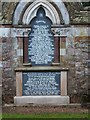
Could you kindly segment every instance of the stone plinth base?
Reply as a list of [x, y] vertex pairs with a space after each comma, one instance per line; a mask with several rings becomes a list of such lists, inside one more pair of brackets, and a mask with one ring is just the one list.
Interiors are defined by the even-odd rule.
[[15, 98], [14, 96], [14, 101], [15, 105], [20, 105], [31, 104], [29, 103], [34, 104], [45, 104], [58, 105], [68, 105], [70, 101], [69, 98], [69, 96], [16, 96]]

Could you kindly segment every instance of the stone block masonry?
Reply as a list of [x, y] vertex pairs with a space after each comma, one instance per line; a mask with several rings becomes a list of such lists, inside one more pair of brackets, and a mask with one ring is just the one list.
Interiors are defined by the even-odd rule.
[[[65, 36], [65, 34], [67, 35], [66, 42], [62, 44], [62, 49], [64, 49], [64, 51], [60, 51], [63, 53], [59, 56], [61, 57], [60, 62], [60, 67], [65, 67], [69, 68], [68, 77], [68, 85], [67, 83], [68, 89], [67, 94], [70, 96], [71, 100], [71, 102], [80, 102], [81, 100], [81, 96], [83, 93], [87, 93], [88, 79], [88, 44], [89, 38], [87, 33], [90, 28], [88, 27], [77, 27], [73, 26], [68, 28], [62, 28], [60, 29], [52, 28], [56, 31], [55, 32], [59, 31], [58, 32], [62, 33], [61, 36]], [[18, 67], [23, 67], [23, 46], [22, 37], [21, 39], [23, 31], [27, 31], [31, 28], [26, 28], [22, 30], [19, 28], [0, 28], [0, 30], [3, 34], [0, 33], [0, 74], [2, 73], [2, 76], [0, 75], [0, 85], [2, 82], [3, 87], [2, 91], [3, 97], [3, 103], [12, 103], [14, 102], [13, 99], [16, 94], [15, 92], [16, 88], [16, 84], [15, 69]], [[17, 36], [21, 36], [19, 40]], [[65, 92], [64, 90], [63, 93]], [[73, 30], [73, 34], [72, 32]]]
[[15, 41], [14, 42], [15, 38], [12, 38], [9, 34], [8, 37], [2, 37], [2, 63], [3, 67], [2, 78], [2, 91], [3, 103], [13, 103], [13, 98], [15, 94], [15, 74], [14, 70], [17, 65], [17, 59], [15, 46], [16, 47], [15, 45], [14, 47], [15, 43], [14, 45]]

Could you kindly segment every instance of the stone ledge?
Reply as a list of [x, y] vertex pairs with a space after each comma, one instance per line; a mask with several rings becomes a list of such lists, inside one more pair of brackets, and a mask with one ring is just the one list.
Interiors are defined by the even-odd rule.
[[8, 107], [19, 107], [17, 106], [25, 107], [29, 106], [27, 107], [31, 106], [30, 107], [36, 106], [39, 107], [37, 106], [41, 107], [45, 107], [49, 106], [52, 107], [52, 106], [56, 107], [60, 106], [59, 107], [72, 108], [81, 108], [81, 103], [71, 103], [67, 105], [61, 105], [63, 104], [57, 105], [51, 105], [47, 104], [49, 105], [45, 105], [39, 104], [41, 105], [37, 104], [28, 104], [22, 105], [24, 104], [20, 105], [15, 105], [14, 103], [12, 104], [5, 104], [4, 103], [3, 108]]
[[32, 66], [32, 64], [30, 63], [23, 63], [23, 66]]
[[16, 105], [20, 105], [33, 104], [40, 104], [45, 105], [43, 104], [47, 105], [45, 104], [54, 105], [67, 105], [70, 103], [70, 99], [69, 96], [23, 96], [19, 97], [18, 96], [14, 97], [14, 104]]
[[16, 73], [18, 71], [68, 71], [69, 69], [68, 68], [64, 68], [53, 66], [55, 67], [50, 66], [50, 67], [45, 66], [41, 67], [37, 66], [38, 67], [25, 67], [17, 68], [15, 69]]
[[52, 63], [52, 66], [60, 66], [60, 63]]

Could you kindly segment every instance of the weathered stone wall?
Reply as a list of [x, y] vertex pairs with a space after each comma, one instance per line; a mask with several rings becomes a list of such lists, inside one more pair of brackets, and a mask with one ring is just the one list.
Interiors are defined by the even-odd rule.
[[90, 7], [89, 6], [87, 7], [83, 7], [83, 4], [80, 2], [66, 2], [65, 4], [69, 13], [70, 17], [71, 24], [81, 24], [85, 23], [83, 24], [87, 23], [85, 24], [90, 23], [89, 21], [90, 17]]
[[1, 7], [0, 16], [0, 24], [12, 24], [13, 16], [14, 10], [17, 3], [13, 2], [0, 2], [0, 9]]
[[13, 66], [12, 65], [13, 61], [12, 57], [13, 57], [12, 50], [12, 46], [11, 42], [12, 44], [12, 40], [9, 36], [8, 38], [2, 38], [3, 45], [2, 48], [3, 49], [2, 52], [3, 66], [3, 72], [2, 76], [3, 80], [1, 81], [3, 82], [2, 85], [3, 83], [2, 89], [3, 87], [2, 91], [3, 95], [3, 100], [6, 101], [7, 99], [7, 102], [12, 102], [12, 101], [11, 98], [12, 100], [12, 95], [16, 93], [13, 91], [16, 91], [12, 88], [14, 88], [14, 83], [13, 85], [14, 81], [13, 78], [14, 78], [13, 74], [14, 70], [13, 72]]
[[[2, 31], [1, 29], [1, 34], [0, 39], [2, 42], [2, 63], [1, 65], [3, 66], [2, 73], [2, 90], [3, 102], [6, 103], [11, 103], [13, 102], [13, 98], [15, 95], [15, 74], [14, 70], [17, 64], [17, 58], [16, 51], [17, 47], [15, 50], [16, 45], [15, 47], [15, 38], [11, 37], [11, 30], [8, 28], [5, 29], [4, 26]], [[7, 31], [4, 31], [5, 30]]]
[[[74, 39], [74, 50], [71, 48], [72, 49], [67, 49], [67, 53], [68, 52], [70, 56], [67, 58], [68, 64], [68, 66], [70, 70], [68, 77], [69, 78], [68, 81], [68, 92], [70, 97], [72, 98], [71, 101], [76, 102], [82, 101], [81, 100], [81, 98], [80, 98], [82, 95], [87, 93], [88, 91], [88, 40], [86, 36], [86, 38], [82, 37], [78, 38], [80, 37], [78, 37]], [[74, 53], [73, 55], [70, 55], [71, 50], [72, 51], [74, 51]]]
[[[70, 20], [71, 22], [69, 23], [73, 24], [74, 23], [75, 24], [80, 23], [78, 24], [84, 23], [85, 24], [90, 23], [89, 21], [90, 17], [90, 8], [89, 7], [87, 8], [88, 7], [84, 8], [83, 5], [79, 2], [66, 2], [64, 3], [69, 13]], [[18, 4], [17, 2], [1, 2], [0, 5], [1, 10], [0, 13], [0, 24], [13, 24], [13, 15], [15, 11], [15, 9]]]
[[9, 37], [9, 36], [7, 37], [3, 37], [2, 40], [3, 44], [2, 49], [2, 56], [3, 64], [2, 62], [3, 66], [3, 70], [2, 79], [3, 77], [2, 82], [2, 90], [3, 98], [3, 102], [10, 103], [14, 102], [13, 101], [13, 97], [15, 96], [15, 72], [14, 70], [17, 64], [16, 50], [14, 48], [14, 44], [15, 38]]
[[[72, 26], [71, 28], [67, 28], [59, 30], [58, 28], [56, 31], [57, 33], [62, 35], [67, 35], [66, 43], [65, 41], [63, 44], [64, 44], [63, 46], [66, 46], [66, 48], [64, 47], [64, 49], [60, 48], [63, 49], [60, 51], [63, 52], [63, 54], [61, 53], [60, 58], [61, 56], [61, 66], [63, 67], [67, 67], [69, 68], [68, 77], [68, 95], [70, 96], [71, 100], [71, 102], [81, 102], [81, 96], [84, 94], [88, 93], [88, 84], [89, 74], [88, 65], [89, 61], [88, 56], [89, 53], [88, 46], [90, 43], [90, 39], [89, 41], [90, 37], [89, 32], [90, 29], [87, 27], [81, 27], [77, 26], [79, 27]], [[62, 46], [62, 42], [61, 41], [61, 46]]]
[[[88, 64], [89, 63], [88, 56], [88, 46], [90, 37], [87, 36], [90, 36], [88, 33], [88, 32], [90, 29], [89, 27], [81, 27], [70, 26], [72, 27], [62, 28], [57, 28], [59, 29], [53, 28], [53, 31], [60, 36], [67, 36], [65, 41], [61, 40], [63, 41], [60, 40], [60, 66], [63, 67], [67, 67], [69, 68], [68, 77], [68, 95], [70, 96], [71, 100], [71, 102], [81, 102], [81, 98], [82, 94], [87, 93], [88, 87]], [[1, 69], [3, 65], [2, 81], [3, 85], [2, 93], [3, 95], [3, 102], [6, 103], [13, 103], [13, 98], [16, 94], [16, 83], [15, 68], [24, 66], [23, 65], [23, 40], [22, 35], [23, 37], [23, 32], [25, 32], [29, 30], [28, 28], [24, 29], [26, 28], [21, 29], [19, 28], [4, 28], [4, 25], [1, 29], [0, 27], [0, 44], [2, 48], [2, 55], [0, 57], [0, 67]]]

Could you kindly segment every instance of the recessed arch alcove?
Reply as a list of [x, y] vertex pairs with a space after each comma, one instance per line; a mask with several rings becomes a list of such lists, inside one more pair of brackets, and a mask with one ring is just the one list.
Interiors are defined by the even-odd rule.
[[69, 15], [67, 10], [63, 2], [61, 1], [63, 0], [51, 0], [50, 2], [47, 0], [35, 0], [33, 3], [32, 0], [28, 0], [28, 2], [23, 2], [23, 0], [21, 0], [18, 4], [15, 10], [13, 20], [13, 24], [16, 25], [20, 24], [27, 25], [29, 24], [32, 19], [36, 16], [37, 11], [40, 5], [41, 6], [42, 6], [46, 13], [46, 16], [52, 21], [53, 25], [60, 25], [62, 20], [63, 20], [64, 24], [67, 25], [70, 23], [69, 19]]

